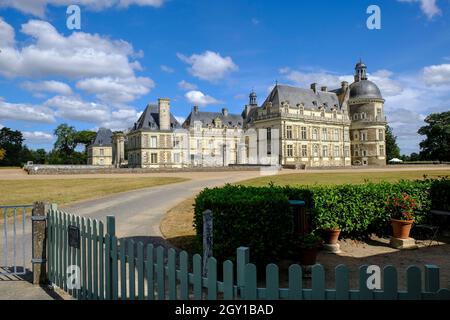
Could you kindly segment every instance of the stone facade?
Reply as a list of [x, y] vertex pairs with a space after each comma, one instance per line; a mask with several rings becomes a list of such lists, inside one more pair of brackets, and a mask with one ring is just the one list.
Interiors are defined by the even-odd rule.
[[113, 152], [112, 135], [112, 131], [104, 128], [100, 128], [97, 133], [96, 137], [93, 143], [87, 147], [88, 159], [87, 164], [97, 166], [109, 166], [113, 164]]
[[[355, 81], [350, 85], [344, 81], [338, 89], [330, 90], [326, 87], [313, 84], [307, 89], [277, 84], [260, 107], [258, 106], [256, 94], [252, 92], [242, 114], [231, 114], [226, 107], [220, 112], [202, 112], [195, 106], [184, 123], [180, 124], [170, 112], [170, 99], [158, 99], [158, 105], [148, 105], [133, 127], [123, 139], [116, 139], [114, 150], [123, 150], [123, 140], [127, 141], [128, 168], [164, 168], [215, 167], [244, 164], [266, 165], [271, 164], [293, 167], [341, 167], [359, 165], [373, 165], [378, 166], [386, 164], [385, 147], [385, 133], [384, 100], [377, 86], [367, 78], [365, 63], [359, 62], [355, 68]], [[120, 152], [114, 152], [115, 163], [123, 160]]]

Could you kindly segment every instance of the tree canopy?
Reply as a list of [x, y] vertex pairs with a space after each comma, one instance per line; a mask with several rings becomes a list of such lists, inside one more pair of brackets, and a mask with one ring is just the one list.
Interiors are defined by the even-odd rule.
[[397, 137], [393, 134], [392, 128], [388, 125], [386, 125], [385, 142], [386, 140], [386, 156], [387, 160], [390, 160], [394, 158], [400, 158], [400, 149], [396, 141]]
[[427, 137], [420, 144], [421, 151], [419, 156], [424, 160], [450, 161], [450, 111], [446, 112], [438, 113], [433, 113], [426, 117], [424, 121], [427, 125], [423, 126], [418, 131], [419, 134]]

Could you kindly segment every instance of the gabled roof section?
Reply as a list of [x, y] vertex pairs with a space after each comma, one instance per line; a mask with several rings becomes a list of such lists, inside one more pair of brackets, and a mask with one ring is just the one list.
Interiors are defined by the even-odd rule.
[[183, 124], [184, 129], [194, 125], [195, 122], [200, 121], [204, 127], [210, 125], [214, 125], [214, 119], [220, 119], [223, 126], [233, 127], [237, 127], [242, 128], [243, 124], [243, 119], [241, 115], [228, 113], [229, 114], [225, 115], [221, 112], [210, 112], [192, 111], [187, 118]]
[[97, 133], [94, 141], [92, 145], [95, 146], [112, 146], [112, 136], [113, 134], [111, 130], [109, 129], [104, 128], [100, 128]]
[[281, 103], [288, 101], [290, 105], [294, 107], [298, 104], [303, 104], [306, 109], [316, 109], [320, 106], [324, 106], [326, 110], [330, 111], [334, 107], [339, 108], [339, 100], [337, 95], [335, 92], [331, 92], [319, 91], [316, 93], [311, 89], [307, 89], [296, 87], [289, 86], [285, 85], [276, 85], [269, 95], [263, 105], [271, 101], [273, 106], [281, 106]]
[[[158, 131], [160, 130], [159, 117], [159, 109], [157, 105], [153, 105], [149, 104], [144, 111], [132, 129], [133, 130], [138, 130], [142, 129], [145, 130]], [[171, 129], [177, 129], [181, 128], [181, 125], [172, 114], [170, 114], [171, 120]]]

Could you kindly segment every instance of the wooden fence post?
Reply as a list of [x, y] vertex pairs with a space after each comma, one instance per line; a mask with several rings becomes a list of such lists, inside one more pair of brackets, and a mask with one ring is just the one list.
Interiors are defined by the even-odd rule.
[[46, 252], [47, 248], [47, 222], [46, 224], [47, 212], [50, 207], [48, 203], [42, 202], [35, 202], [32, 211], [32, 263], [33, 280], [33, 284], [38, 285], [44, 285], [48, 284]]
[[245, 267], [250, 261], [249, 262], [250, 256], [250, 251], [248, 247], [239, 247], [237, 250], [236, 270], [237, 286], [240, 291], [241, 295], [243, 295], [244, 291], [243, 291], [246, 284], [245, 273]]

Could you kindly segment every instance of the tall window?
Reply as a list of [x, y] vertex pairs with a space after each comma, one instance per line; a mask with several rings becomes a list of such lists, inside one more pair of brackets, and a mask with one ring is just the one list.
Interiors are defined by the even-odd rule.
[[302, 157], [307, 157], [307, 147], [306, 145], [302, 145], [301, 150]]
[[345, 129], [344, 132], [344, 141], [349, 141], [349, 130]]
[[379, 129], [378, 131], [378, 135], [379, 135], [378, 139], [382, 141], [384, 140], [384, 131], [383, 129]]
[[312, 134], [313, 141], [314, 140], [318, 140], [318, 129], [316, 128], [314, 128]]
[[293, 146], [291, 145], [287, 145], [287, 157], [292, 157], [293, 155]]
[[335, 147], [334, 145], [334, 157], [340, 157], [340, 148], [337, 144]]
[[380, 145], [379, 148], [379, 150], [380, 156], [384, 156], [385, 154], [385, 149], [384, 145]]
[[360, 135], [360, 140], [362, 141], [366, 141], [367, 139], [367, 133], [365, 132], [361, 132]]
[[104, 156], [104, 149], [100, 149], [100, 156]]
[[334, 141], [339, 141], [339, 129], [334, 129]]
[[307, 128], [305, 127], [301, 127], [301, 139], [303, 140], [307, 140]]
[[314, 146], [313, 144], [313, 156], [317, 158], [319, 155], [319, 147], [316, 143]]
[[150, 139], [150, 144], [149, 142], [150, 148], [157, 148], [157, 136], [151, 136]]
[[156, 164], [158, 162], [157, 159], [157, 153], [152, 153], [151, 156], [151, 162], [152, 164]]
[[286, 138], [288, 139], [292, 139], [292, 126], [286, 126]]
[[176, 163], [180, 163], [180, 153], [174, 153], [173, 156], [173, 162]]
[[323, 141], [327, 141], [328, 139], [328, 133], [327, 128], [322, 128], [322, 139]]
[[345, 146], [344, 149], [344, 155], [346, 158], [350, 157], [350, 151], [349, 146]]
[[323, 146], [323, 156], [324, 158], [328, 157], [328, 146], [324, 145], [326, 146]]

